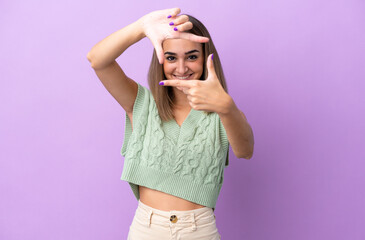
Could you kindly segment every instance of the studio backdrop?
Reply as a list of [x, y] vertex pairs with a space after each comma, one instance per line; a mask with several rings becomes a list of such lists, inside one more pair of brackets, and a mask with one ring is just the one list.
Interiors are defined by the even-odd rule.
[[[118, 240], [125, 239], [138, 204], [127, 182], [120, 180], [124, 159], [120, 153], [124, 138], [125, 112], [99, 81], [86, 56], [93, 46], [112, 33], [154, 10], [177, 7], [201, 20], [207, 27], [217, 48], [227, 81], [229, 95], [244, 114], [253, 130], [255, 142], [253, 159], [237, 159], [230, 148], [229, 166], [225, 169], [224, 182], [216, 207], [217, 226], [223, 240], [360, 240], [365, 239], [364, 223], [365, 219], [365, 64], [365, 3], [359, 0], [282, 0], [210, 1], [206, 0], [114, 1], [39, 1], [2, 0], [0, 4], [0, 82], [0, 240]], [[153, 51], [153, 45], [146, 38], [129, 48], [117, 60], [127, 75], [147, 88], [147, 74]]]

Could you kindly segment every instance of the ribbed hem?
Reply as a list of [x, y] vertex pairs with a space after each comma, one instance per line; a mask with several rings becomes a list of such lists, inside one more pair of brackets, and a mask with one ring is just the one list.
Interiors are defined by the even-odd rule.
[[154, 169], [138, 165], [133, 163], [133, 159], [129, 159], [128, 161], [125, 161], [121, 178], [129, 183], [136, 198], [139, 200], [139, 190], [138, 185], [146, 186], [146, 187], [167, 193], [207, 207], [214, 208], [222, 185], [204, 185], [190, 181], [181, 177], [177, 176], [173, 173], [162, 172]]

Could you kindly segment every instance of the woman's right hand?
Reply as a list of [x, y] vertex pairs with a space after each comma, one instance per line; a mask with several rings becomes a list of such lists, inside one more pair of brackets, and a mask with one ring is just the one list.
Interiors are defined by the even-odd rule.
[[[145, 35], [149, 38], [153, 45], [156, 51], [157, 56], [159, 60], [160, 64], [162, 64], [164, 60], [164, 55], [163, 51], [162, 46], [163, 41], [170, 38], [178, 38], [190, 40], [196, 42], [208, 42], [210, 38], [198, 36], [184, 31], [189, 30], [194, 26], [189, 20], [188, 16], [184, 15], [176, 16], [182, 11], [178, 8], [171, 8], [173, 9], [168, 9], [156, 11], [150, 13], [140, 18], [139, 20], [142, 25], [143, 31]], [[172, 21], [173, 25], [169, 25]]]

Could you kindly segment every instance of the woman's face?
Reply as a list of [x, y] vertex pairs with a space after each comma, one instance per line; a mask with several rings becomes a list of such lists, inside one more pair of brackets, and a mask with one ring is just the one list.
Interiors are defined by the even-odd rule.
[[175, 79], [180, 80], [199, 80], [203, 72], [204, 62], [204, 57], [201, 44], [193, 41], [182, 39], [168, 39], [163, 42], [164, 59], [163, 68], [166, 78], [169, 80]]

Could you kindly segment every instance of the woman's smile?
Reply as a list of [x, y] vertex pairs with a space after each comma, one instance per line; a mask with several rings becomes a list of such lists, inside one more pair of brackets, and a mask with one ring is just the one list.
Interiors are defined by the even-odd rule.
[[191, 74], [180, 76], [174, 75], [172, 76], [180, 80], [190, 80], [190, 77], [194, 74], [192, 73]]

